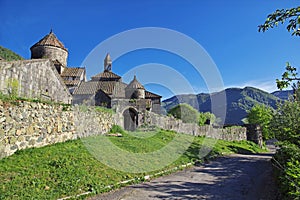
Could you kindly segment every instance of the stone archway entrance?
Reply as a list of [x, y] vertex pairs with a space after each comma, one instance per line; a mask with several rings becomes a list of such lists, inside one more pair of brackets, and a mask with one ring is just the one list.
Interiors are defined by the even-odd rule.
[[137, 128], [138, 124], [138, 114], [136, 110], [132, 108], [130, 108], [126, 109], [123, 113], [124, 121], [124, 129], [129, 131], [133, 131]]

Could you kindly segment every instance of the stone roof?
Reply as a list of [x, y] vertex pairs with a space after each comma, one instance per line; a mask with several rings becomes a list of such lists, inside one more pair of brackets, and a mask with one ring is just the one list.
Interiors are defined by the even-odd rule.
[[145, 91], [145, 98], [161, 98], [162, 96], [156, 94], [148, 91]]
[[137, 80], [135, 75], [134, 74], [134, 79], [131, 81], [127, 87], [129, 88], [140, 89], [145, 89], [143, 85]]
[[67, 87], [78, 86], [79, 85], [81, 81], [79, 80], [64, 80], [64, 84], [65, 83]]
[[98, 90], [102, 90], [105, 94], [110, 95], [112, 95], [115, 89], [117, 90], [119, 89], [115, 87], [121, 87], [125, 88], [127, 84], [121, 82], [113, 81], [95, 81], [91, 80], [93, 81], [83, 82], [81, 83], [78, 88], [76, 88], [73, 94], [95, 94]]
[[49, 34], [48, 34], [38, 42], [31, 47], [30, 49], [31, 49], [37, 46], [52, 46], [60, 48], [66, 51], [68, 51], [64, 46], [62, 42], [58, 40], [58, 39], [55, 34], [54, 34], [52, 30], [51, 30]]
[[92, 77], [91, 77], [93, 81], [102, 80], [107, 80], [111, 79], [114, 80], [118, 80], [122, 78], [118, 75], [110, 71], [105, 71], [103, 72], [98, 74]]
[[74, 90], [73, 94], [95, 94], [97, 90], [98, 92], [99, 86], [98, 87], [99, 83], [98, 81], [97, 81], [90, 81], [86, 82], [81, 82], [81, 84]]
[[79, 67], [75, 68], [71, 68], [67, 67], [69, 68], [65, 68], [62, 73], [61, 76], [64, 77], [79, 77], [84, 73], [85, 69], [86, 68], [81, 68]]

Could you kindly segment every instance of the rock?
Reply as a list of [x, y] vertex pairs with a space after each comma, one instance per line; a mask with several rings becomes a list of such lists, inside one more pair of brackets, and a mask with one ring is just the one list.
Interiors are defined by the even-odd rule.
[[34, 127], [33, 126], [29, 126], [26, 131], [27, 134], [29, 135], [33, 135], [35, 131], [34, 132]]
[[16, 135], [18, 136], [22, 134], [22, 131], [19, 129], [20, 130], [16, 130]]
[[24, 142], [25, 141], [25, 137], [23, 136], [19, 136], [17, 140], [19, 142]]
[[47, 129], [48, 134], [51, 134], [52, 132], [52, 127], [50, 126], [48, 126]]
[[6, 117], [1, 117], [0, 119], [0, 123], [2, 123], [6, 121]]
[[11, 128], [8, 132], [8, 135], [11, 136], [15, 136], [16, 130], [15, 128]]
[[11, 138], [10, 136], [9, 143], [10, 144], [15, 144], [17, 142], [17, 138], [13, 136]]

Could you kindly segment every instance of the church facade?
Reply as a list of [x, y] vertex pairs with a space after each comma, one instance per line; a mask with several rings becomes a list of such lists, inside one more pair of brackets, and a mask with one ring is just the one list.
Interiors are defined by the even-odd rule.
[[112, 72], [112, 61], [109, 54], [107, 54], [104, 60], [104, 68], [103, 72], [101, 72], [91, 77], [91, 81], [83, 82], [74, 90], [73, 97], [73, 104], [82, 104], [96, 106], [102, 106], [114, 109], [117, 113], [121, 113], [124, 118], [124, 127], [128, 130], [134, 130], [138, 126], [140, 118], [138, 113], [145, 111], [149, 111], [160, 114], [161, 112], [161, 96], [153, 93], [146, 90], [142, 84], [138, 81], [136, 76], [134, 76], [132, 81], [128, 84], [123, 82], [121, 76], [118, 75]]

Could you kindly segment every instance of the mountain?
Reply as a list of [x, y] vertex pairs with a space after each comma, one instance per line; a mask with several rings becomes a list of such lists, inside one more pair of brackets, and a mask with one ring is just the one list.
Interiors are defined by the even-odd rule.
[[1, 46], [0, 47], [0, 60], [12, 61], [17, 60], [23, 60], [23, 58], [19, 55], [8, 49]]
[[[162, 103], [163, 107], [168, 111], [173, 107], [181, 103], [186, 103], [190, 105], [201, 112], [212, 112], [211, 106], [213, 101], [223, 101], [218, 104], [217, 103], [218, 109], [226, 109], [226, 113], [225, 124], [232, 125], [239, 125], [243, 124], [242, 119], [246, 117], [248, 112], [254, 105], [259, 103], [271, 106], [271, 107], [276, 108], [276, 102], [280, 100], [279, 98], [269, 93], [256, 88], [250, 87], [246, 87], [242, 89], [240, 88], [229, 88], [223, 91], [215, 93], [209, 94], [205, 93], [201, 93], [196, 95], [178, 95], [165, 100]], [[226, 94], [226, 104], [223, 100]]]
[[279, 98], [284, 100], [288, 100], [289, 98], [289, 96], [293, 95], [293, 90], [285, 90], [283, 91], [277, 91], [270, 93], [273, 95]]

